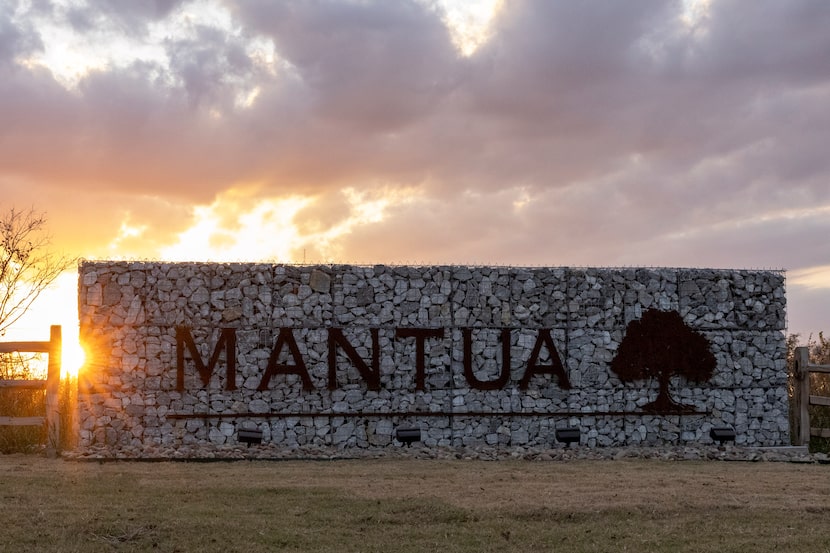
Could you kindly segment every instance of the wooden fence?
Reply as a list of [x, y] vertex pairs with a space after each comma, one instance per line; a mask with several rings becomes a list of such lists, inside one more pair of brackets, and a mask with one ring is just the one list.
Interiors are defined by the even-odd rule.
[[830, 373], [830, 365], [809, 364], [809, 349], [805, 347], [796, 347], [795, 352], [795, 374], [796, 380], [793, 397], [798, 425], [798, 430], [795, 441], [795, 445], [808, 445], [811, 436], [830, 438], [830, 428], [811, 427], [809, 409], [810, 405], [830, 406], [830, 396], [811, 395], [810, 378], [811, 373]]
[[50, 330], [50, 341], [0, 342], [0, 353], [22, 352], [27, 353], [44, 353], [48, 354], [47, 375], [46, 380], [0, 380], [0, 388], [46, 390], [46, 412], [44, 417], [20, 417], [0, 416], [0, 426], [33, 426], [46, 425], [47, 435], [46, 451], [48, 456], [52, 457], [56, 455], [59, 450], [60, 440], [60, 423], [59, 392], [61, 373], [61, 361], [62, 339], [61, 326], [52, 326]]

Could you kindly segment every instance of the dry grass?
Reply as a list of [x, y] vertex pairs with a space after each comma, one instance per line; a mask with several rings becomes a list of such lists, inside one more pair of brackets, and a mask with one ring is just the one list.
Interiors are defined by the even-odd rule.
[[87, 552], [136, 551], [220, 551], [224, 553], [270, 551], [598, 551], [795, 551], [830, 552], [830, 466], [774, 463], [620, 461], [551, 463], [533, 462], [419, 461], [256, 462], [210, 463], [94, 463], [54, 461], [28, 456], [0, 456], [0, 551]]

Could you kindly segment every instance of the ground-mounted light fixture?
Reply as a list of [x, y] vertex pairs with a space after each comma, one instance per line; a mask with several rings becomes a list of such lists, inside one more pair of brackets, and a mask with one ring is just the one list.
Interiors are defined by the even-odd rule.
[[237, 434], [237, 438], [240, 443], [245, 443], [248, 447], [252, 444], [256, 445], [261, 444], [263, 434], [262, 430], [254, 429], [243, 429], [238, 430]]
[[573, 443], [578, 443], [580, 439], [580, 429], [575, 427], [569, 427], [565, 428], [557, 428], [555, 431], [555, 437], [558, 442], [566, 443], [566, 447], [568, 447]]
[[735, 430], [729, 427], [712, 427], [709, 434], [712, 440], [717, 442], [721, 445], [728, 441], [732, 441], [734, 442], [736, 438], [736, 434]]
[[396, 431], [395, 436], [397, 440], [408, 447], [410, 447], [412, 443], [421, 440], [421, 433], [420, 428], [397, 428]]

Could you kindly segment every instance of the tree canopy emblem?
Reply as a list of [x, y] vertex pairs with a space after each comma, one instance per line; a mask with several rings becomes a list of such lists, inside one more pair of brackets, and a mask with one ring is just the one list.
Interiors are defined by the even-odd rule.
[[708, 380], [714, 372], [716, 361], [706, 338], [686, 325], [677, 311], [663, 311], [649, 308], [640, 320], [630, 321], [616, 356], [611, 363], [611, 368], [624, 382], [650, 378], [656, 378], [660, 384], [657, 398], [643, 407], [647, 411], [659, 413], [679, 413], [691, 411], [692, 407], [678, 403], [671, 398], [669, 391], [669, 380], [674, 374], [696, 382]]

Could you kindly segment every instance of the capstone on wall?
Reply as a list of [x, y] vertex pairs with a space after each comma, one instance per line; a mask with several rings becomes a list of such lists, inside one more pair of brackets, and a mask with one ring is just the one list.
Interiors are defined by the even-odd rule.
[[[773, 271], [674, 269], [510, 268], [506, 267], [291, 265], [201, 263], [84, 262], [79, 273], [80, 329], [89, 354], [80, 384], [80, 450], [101, 447], [115, 450], [169, 452], [219, 449], [237, 444], [240, 428], [261, 430], [264, 444], [289, 449], [305, 447], [360, 448], [393, 445], [396, 427], [420, 427], [424, 446], [483, 448], [552, 447], [555, 428], [579, 427], [581, 444], [594, 447], [708, 443], [711, 427], [732, 426], [738, 445], [769, 446], [789, 444], [785, 327], [784, 274]], [[633, 335], [647, 313], [676, 317], [691, 335], [704, 337], [709, 352], [687, 352], [688, 336], [639, 338], [633, 375], [615, 369], [614, 361], [627, 334]], [[712, 361], [709, 371], [687, 372]]]

